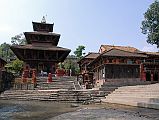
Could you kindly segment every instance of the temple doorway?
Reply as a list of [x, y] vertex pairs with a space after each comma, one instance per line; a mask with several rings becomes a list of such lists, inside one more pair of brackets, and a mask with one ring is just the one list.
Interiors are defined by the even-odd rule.
[[146, 81], [151, 81], [151, 74], [148, 70], [148, 72], [146, 72]]
[[158, 72], [154, 72], [153, 80], [156, 81], [158, 81]]
[[39, 63], [38, 66], [38, 71], [40, 74], [41, 70], [45, 69], [42, 67], [44, 66], [43, 63]]

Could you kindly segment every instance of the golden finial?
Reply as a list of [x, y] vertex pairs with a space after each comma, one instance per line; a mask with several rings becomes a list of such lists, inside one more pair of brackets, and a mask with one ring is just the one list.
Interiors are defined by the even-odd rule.
[[44, 15], [41, 21], [41, 23], [46, 23], [46, 20]]

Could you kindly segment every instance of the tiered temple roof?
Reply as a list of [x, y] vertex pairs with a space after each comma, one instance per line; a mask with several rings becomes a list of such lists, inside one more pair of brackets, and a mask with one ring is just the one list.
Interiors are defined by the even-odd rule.
[[[52, 66], [56, 66], [58, 62], [63, 62], [70, 52], [72, 50], [65, 48], [59, 47], [57, 46], [60, 38], [60, 34], [54, 33], [53, 32], [53, 25], [55, 24], [50, 24], [46, 23], [46, 21], [44, 17], [43, 18], [41, 23], [36, 22], [32, 22], [34, 32], [24, 32], [24, 33], [27, 43], [26, 45], [17, 45], [11, 46], [12, 51], [14, 52], [19, 59], [24, 61], [32, 66], [36, 67], [38, 70], [39, 63], [40, 65], [43, 64], [48, 65], [48, 67], [54, 65]], [[49, 63], [47, 63], [48, 61], [51, 62], [51, 61], [55, 64]]]

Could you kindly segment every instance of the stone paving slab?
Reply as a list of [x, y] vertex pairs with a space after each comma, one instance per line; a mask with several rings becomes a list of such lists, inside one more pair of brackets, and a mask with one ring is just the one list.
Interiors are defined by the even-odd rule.
[[73, 112], [63, 114], [55, 117], [49, 120], [155, 120], [151, 118], [147, 118], [144, 116], [139, 115], [138, 113], [134, 113], [123, 111], [118, 110], [114, 109], [101, 109], [97, 108], [99, 109], [83, 109]]

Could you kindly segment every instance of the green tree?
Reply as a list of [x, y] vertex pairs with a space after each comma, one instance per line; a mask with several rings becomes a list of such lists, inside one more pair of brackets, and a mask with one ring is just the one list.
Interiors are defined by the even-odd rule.
[[25, 45], [26, 44], [26, 40], [23, 34], [18, 34], [20, 35], [17, 35], [11, 38], [11, 41], [12, 45]]
[[81, 45], [79, 46], [78, 46], [74, 52], [75, 56], [80, 59], [81, 57], [82, 59], [82, 57], [85, 53], [82, 52], [85, 50], [85, 46]]
[[0, 45], [0, 55], [6, 60], [8, 59], [6, 58], [13, 57], [15, 56], [11, 49], [10, 50], [10, 45], [5, 42], [4, 43]]
[[141, 30], [142, 28], [142, 33], [147, 35], [147, 42], [153, 45], [153, 44], [157, 45], [157, 48], [159, 48], [159, 1], [157, 0], [153, 3], [152, 3], [148, 9], [144, 14], [144, 20], [142, 21], [142, 25]]
[[78, 61], [76, 56], [74, 55], [69, 55], [63, 63], [64, 67], [66, 71], [71, 69], [73, 73], [77, 74], [78, 72], [79, 74], [79, 67], [77, 63], [77, 61]]
[[24, 62], [18, 59], [17, 59], [13, 61], [12, 61], [11, 65], [13, 70], [17, 73], [18, 73], [22, 70]]

